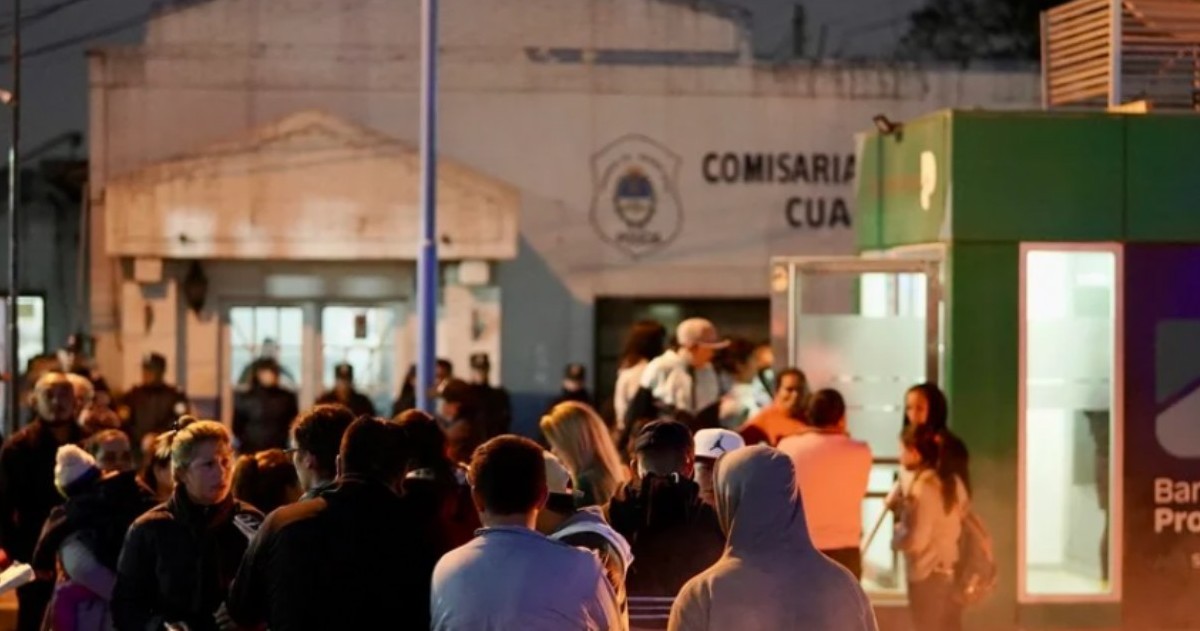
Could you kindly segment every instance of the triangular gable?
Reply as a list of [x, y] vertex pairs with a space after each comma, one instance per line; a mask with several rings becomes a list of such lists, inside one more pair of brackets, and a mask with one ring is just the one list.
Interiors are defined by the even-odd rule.
[[[104, 191], [111, 250], [114, 254], [171, 258], [414, 259], [420, 224], [419, 194], [420, 160], [417, 149], [381, 133], [318, 110], [301, 111], [247, 132], [242, 136], [150, 165], [112, 180]], [[443, 258], [508, 258], [515, 255], [519, 192], [512, 186], [450, 160], [438, 160], [439, 231], [444, 237]]]

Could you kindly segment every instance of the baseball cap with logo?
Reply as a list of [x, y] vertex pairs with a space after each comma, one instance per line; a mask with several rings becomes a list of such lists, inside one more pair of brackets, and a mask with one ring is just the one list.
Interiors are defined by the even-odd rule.
[[725, 454], [745, 446], [745, 440], [737, 433], [726, 429], [712, 428], [706, 428], [696, 432], [694, 437], [695, 447], [695, 454], [697, 458], [706, 458], [717, 459]]
[[678, 326], [676, 332], [676, 338], [679, 345], [684, 348], [701, 346], [718, 349], [728, 346], [729, 341], [720, 338], [716, 328], [711, 321], [701, 318], [693, 318], [682, 321]]

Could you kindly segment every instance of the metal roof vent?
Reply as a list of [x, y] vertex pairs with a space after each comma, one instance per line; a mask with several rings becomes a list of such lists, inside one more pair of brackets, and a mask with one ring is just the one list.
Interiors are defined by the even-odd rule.
[[1200, 110], [1200, 0], [1074, 0], [1043, 12], [1041, 18], [1043, 104], [1045, 108], [1104, 108], [1174, 110]]

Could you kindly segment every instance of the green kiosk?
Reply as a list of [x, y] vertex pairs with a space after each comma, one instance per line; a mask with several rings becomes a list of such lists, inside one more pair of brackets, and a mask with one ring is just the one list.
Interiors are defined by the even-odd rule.
[[[806, 370], [814, 388], [835, 387], [848, 399], [852, 434], [869, 442], [877, 458], [864, 511], [864, 532], [870, 532], [883, 511], [883, 498], [896, 476], [904, 393], [910, 385], [930, 380], [944, 388], [950, 403], [950, 426], [969, 447], [974, 507], [994, 535], [1001, 583], [988, 601], [967, 613], [968, 629], [1200, 629], [1200, 166], [1200, 116], [1091, 113], [943, 111], [860, 137], [857, 229], [860, 257], [775, 259], [772, 264], [772, 329], [777, 355]], [[885, 628], [906, 629], [904, 566], [891, 551], [888, 516], [866, 549], [864, 579]]]

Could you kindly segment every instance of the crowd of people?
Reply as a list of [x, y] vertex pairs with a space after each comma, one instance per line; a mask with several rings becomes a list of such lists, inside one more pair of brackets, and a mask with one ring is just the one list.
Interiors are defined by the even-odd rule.
[[[261, 361], [249, 368], [246, 391], [259, 393], [239, 406], [231, 426], [190, 416], [185, 397], [163, 381], [165, 360], [147, 356], [142, 387], [97, 406], [95, 381], [70, 370], [47, 370], [32, 392], [33, 419], [0, 449], [0, 543], [8, 559], [31, 563], [38, 578], [18, 590], [20, 631], [315, 629], [558, 630], [876, 629], [874, 613], [862, 588], [863, 502], [873, 461], [870, 448], [850, 435], [846, 403], [835, 389], [811, 391], [800, 369], [772, 370], [769, 348], [721, 338], [710, 321], [690, 318], [679, 325], [670, 344], [662, 324], [641, 321], [632, 328], [611, 405], [597, 405], [586, 391], [582, 366], [568, 367], [562, 394], [539, 421], [537, 440], [511, 434], [511, 413], [504, 390], [489, 385], [487, 356], [472, 359], [473, 384], [456, 380], [445, 363], [434, 388], [436, 413], [418, 411], [403, 391], [390, 419], [378, 418], [369, 400], [356, 397], [350, 367], [337, 368], [337, 388], [307, 411], [285, 397], [278, 362]], [[946, 399], [932, 383], [909, 389], [899, 436], [904, 471], [887, 502], [896, 515], [893, 546], [903, 553], [914, 627], [923, 631], [952, 631], [962, 628], [955, 572], [970, 490], [966, 446], [949, 431]]]

